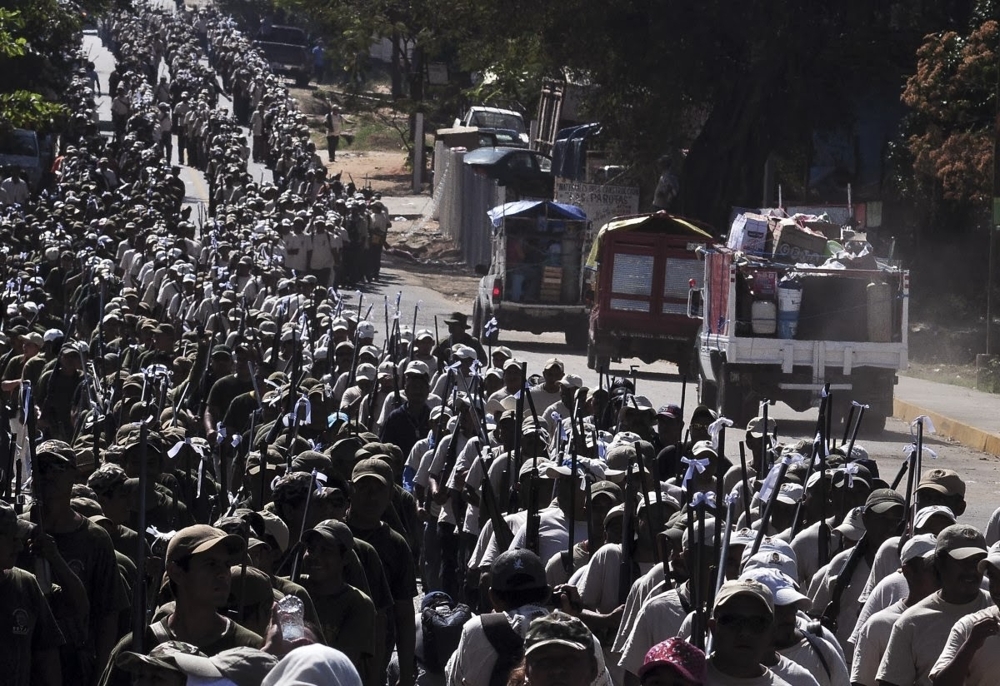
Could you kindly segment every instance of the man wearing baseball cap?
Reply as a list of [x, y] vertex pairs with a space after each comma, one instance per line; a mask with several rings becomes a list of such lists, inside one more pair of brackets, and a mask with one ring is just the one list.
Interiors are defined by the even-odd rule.
[[[952, 515], [952, 519], [958, 519], [964, 514], [966, 507], [965, 499], [966, 485], [959, 475], [954, 470], [934, 468], [924, 471], [918, 483], [915, 495], [917, 514], [913, 525], [920, 519], [920, 511], [935, 506], [948, 508]], [[861, 597], [864, 601], [869, 596], [880, 581], [897, 570], [899, 566], [898, 554], [900, 546], [899, 536], [894, 536], [885, 541], [875, 558]], [[921, 522], [925, 527], [934, 526], [935, 522]], [[942, 530], [938, 528], [931, 530], [936, 532]], [[918, 528], [917, 533], [922, 533]]]
[[430, 394], [430, 372], [423, 362], [416, 360], [407, 364], [402, 377], [403, 392], [405, 399], [402, 405], [389, 412], [381, 427], [379, 441], [397, 445], [405, 456], [409, 457], [411, 450], [418, 440], [426, 436], [430, 429], [430, 416], [431, 408], [428, 402]]
[[0, 617], [6, 618], [0, 625], [0, 645], [5, 646], [0, 652], [0, 674], [4, 675], [3, 681], [14, 686], [28, 686], [33, 683], [48, 686], [59, 686], [63, 683], [58, 649], [66, 642], [34, 574], [14, 566], [15, 560], [31, 533], [32, 525], [17, 516], [13, 507], [0, 501]]
[[900, 572], [908, 589], [908, 594], [881, 610], [872, 612], [870, 608], [877, 592], [870, 597], [859, 616], [855, 631], [849, 640], [854, 646], [854, 656], [851, 668], [850, 682], [862, 686], [877, 686], [876, 675], [894, 624], [905, 611], [941, 588], [933, 564], [933, 556], [936, 546], [935, 536], [928, 534], [919, 534], [910, 538], [904, 545], [900, 554], [901, 564]]
[[525, 549], [504, 551], [494, 559], [490, 567], [488, 597], [494, 611], [474, 617], [464, 625], [458, 647], [446, 666], [447, 686], [462, 686], [466, 684], [490, 684], [493, 673], [507, 674], [514, 667], [522, 652], [525, 635], [532, 620], [547, 615], [546, 607], [552, 591], [547, 583], [544, 565], [537, 555]]
[[327, 645], [342, 651], [348, 656], [366, 684], [377, 679], [378, 671], [375, 661], [376, 653], [376, 609], [370, 598], [344, 580], [345, 568], [355, 549], [355, 539], [349, 527], [341, 521], [326, 519], [304, 533], [305, 554], [302, 561], [307, 574], [302, 577], [302, 584], [307, 589], [316, 608]]
[[[183, 528], [172, 536], [167, 546], [165, 557], [166, 578], [175, 601], [173, 612], [147, 628], [143, 644], [150, 647], [172, 640], [190, 643], [209, 656], [237, 646], [261, 647], [263, 639], [220, 613], [218, 608], [226, 608], [231, 588], [231, 565], [244, 553], [243, 539], [211, 526], [201, 524]], [[100, 681], [101, 686], [124, 686], [129, 683], [128, 676], [117, 663], [117, 656], [131, 648], [131, 635], [126, 635], [119, 642]]]
[[[899, 536], [888, 538], [880, 548], [869, 576], [869, 583], [874, 576], [881, 576], [881, 566], [888, 566], [898, 558], [900, 562], [899, 566], [880, 581], [869, 591], [867, 586], [861, 597], [863, 606], [850, 641], [855, 644], [854, 638], [864, 621], [870, 616], [907, 597], [910, 588], [900, 568], [905, 562], [899, 551]], [[930, 506], [918, 511], [913, 522], [914, 536], [910, 539], [928, 537], [933, 541], [943, 529], [955, 523], [955, 517], [946, 506]]]
[[[886, 488], [873, 490], [866, 501], [862, 516], [866, 533], [858, 545], [863, 547], [858, 551], [861, 556], [848, 580], [844, 572], [854, 549], [847, 549], [835, 555], [827, 566], [819, 572], [823, 576], [814, 582], [810, 590], [813, 614], [817, 616], [825, 614], [831, 601], [839, 595], [840, 603], [836, 613], [837, 622], [836, 635], [845, 651], [845, 658], [852, 659], [851, 645], [846, 642], [854, 628], [860, 608], [859, 599], [876, 553], [883, 542], [896, 533], [905, 514], [904, 498], [894, 490]], [[836, 594], [838, 585], [843, 590]]]
[[[812, 674], [820, 686], [831, 686], [848, 683], [848, 667], [833, 635], [824, 629], [810, 630], [807, 622], [800, 619], [799, 612], [809, 607], [809, 599], [799, 591], [793, 578], [775, 569], [762, 567], [745, 570], [739, 579], [759, 582], [770, 590], [774, 600], [773, 646], [776, 653], [775, 658], [780, 656], [792, 662]], [[775, 660], [766, 659], [765, 664], [780, 672]]]
[[412, 686], [415, 666], [415, 626], [413, 618], [413, 599], [417, 594], [415, 563], [406, 540], [384, 521], [386, 510], [390, 507], [394, 480], [392, 470], [387, 462], [378, 458], [367, 458], [359, 461], [354, 467], [351, 479], [354, 489], [347, 523], [354, 538], [367, 542], [376, 550], [383, 565], [392, 597], [392, 605], [387, 618], [391, 631], [380, 635], [382, 639], [377, 647], [377, 674], [384, 674], [394, 643], [398, 656], [401, 686]]
[[1000, 671], [1000, 582], [1000, 553], [994, 547], [986, 558], [978, 563], [978, 568], [987, 576], [992, 604], [987, 608], [962, 617], [952, 627], [946, 644], [931, 671], [931, 681], [937, 686], [947, 686], [951, 684], [962, 684], [966, 686], [991, 686], [997, 682], [997, 675]]
[[758, 582], [749, 579], [724, 582], [718, 591], [709, 624], [713, 639], [713, 652], [709, 657], [706, 684], [723, 684], [734, 683], [758, 685], [784, 685], [788, 683], [763, 663], [767, 656], [772, 651], [772, 630], [774, 619], [774, 601], [770, 590]]
[[[36, 541], [35, 550], [48, 560], [56, 583], [64, 586], [64, 597], [72, 601], [54, 606], [53, 611], [68, 642], [61, 650], [64, 674], [79, 670], [79, 653], [84, 654], [96, 661], [95, 671], [102, 670], [118, 637], [118, 614], [129, 606], [111, 538], [103, 528], [74, 511], [71, 505], [73, 486], [78, 475], [75, 452], [65, 441], [48, 440], [37, 444], [33, 474], [33, 487], [36, 498], [41, 504], [41, 521], [45, 536], [44, 541]], [[35, 560], [32, 551], [24, 549], [18, 557], [18, 566], [25, 569], [34, 569]], [[94, 674], [82, 674], [85, 682], [93, 679]], [[65, 564], [61, 564], [54, 556], [59, 556]]]
[[562, 686], [589, 686], [598, 675], [598, 662], [596, 657], [594, 636], [584, 623], [578, 618], [557, 610], [550, 614], [533, 620], [529, 627], [524, 640], [525, 662], [525, 676], [528, 683], [544, 684], [551, 683], [554, 676]]
[[684, 424], [681, 407], [673, 404], [660, 406], [655, 415], [656, 431], [652, 441], [658, 452], [669, 446], [675, 446], [681, 444]]
[[521, 361], [513, 358], [504, 361], [502, 366], [503, 382], [503, 387], [495, 391], [488, 397], [485, 407], [485, 412], [498, 418], [511, 403], [515, 402], [514, 396], [524, 385], [521, 372]]
[[[558, 358], [551, 358], [545, 362], [542, 371], [543, 382], [533, 386], [530, 390], [534, 407], [538, 409], [546, 407], [560, 400], [562, 391], [561, 381], [565, 374], [564, 363]], [[533, 373], [529, 367], [529, 376]]]
[[942, 588], [908, 609], [899, 617], [892, 630], [887, 647], [876, 677], [881, 686], [908, 686], [912, 684], [929, 684], [931, 671], [946, 645], [952, 628], [957, 621], [967, 615], [990, 607], [994, 603], [989, 595], [980, 588], [985, 567], [979, 566], [988, 556], [984, 538], [978, 530], [968, 525], [957, 524], [945, 528], [936, 539], [933, 563]]

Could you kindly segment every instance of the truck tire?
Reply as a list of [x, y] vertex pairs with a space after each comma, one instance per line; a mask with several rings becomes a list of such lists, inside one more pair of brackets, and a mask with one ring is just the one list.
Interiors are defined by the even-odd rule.
[[586, 349], [589, 351], [590, 347], [589, 340], [589, 321], [585, 318], [580, 318], [580, 321], [575, 320], [571, 321], [567, 326], [564, 334], [566, 343], [570, 348], [579, 351]]
[[296, 74], [294, 78], [295, 85], [300, 88], [305, 88], [308, 86], [311, 79], [309, 74]]
[[705, 378], [699, 371], [697, 378], [698, 382], [698, 394], [699, 404], [704, 405], [710, 408], [715, 408], [718, 395], [718, 390], [715, 384]]
[[474, 304], [472, 316], [471, 335], [473, 338], [485, 343], [482, 339], [483, 327], [483, 321], [481, 308], [478, 299]]
[[871, 438], [880, 436], [884, 432], [888, 417], [887, 413], [883, 411], [877, 411], [874, 408], [866, 411], [859, 431], [859, 435]]
[[728, 382], [728, 366], [723, 363], [718, 380], [718, 391], [717, 406], [719, 414], [732, 420], [735, 427], [744, 427], [751, 417], [748, 413], [749, 406], [739, 386]]

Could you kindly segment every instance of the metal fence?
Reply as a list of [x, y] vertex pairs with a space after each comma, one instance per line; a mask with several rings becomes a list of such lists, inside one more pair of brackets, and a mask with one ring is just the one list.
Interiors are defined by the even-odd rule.
[[486, 264], [490, 263], [492, 228], [486, 212], [503, 202], [504, 190], [496, 181], [476, 173], [469, 167], [463, 164], [464, 152], [452, 150], [439, 141], [435, 146], [434, 165], [434, 218], [438, 220], [441, 232], [455, 241], [467, 265]]

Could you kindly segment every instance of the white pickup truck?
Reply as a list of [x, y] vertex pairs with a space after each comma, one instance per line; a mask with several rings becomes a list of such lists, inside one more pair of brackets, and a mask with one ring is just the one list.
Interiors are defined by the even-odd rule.
[[[892, 411], [896, 372], [908, 368], [908, 336], [909, 273], [878, 261], [874, 269], [833, 269], [777, 263], [767, 259], [749, 258], [720, 245], [704, 250], [704, 277], [701, 288], [692, 288], [687, 313], [702, 320], [696, 344], [699, 358], [699, 392], [701, 401], [742, 425], [756, 414], [761, 400], [782, 401], [798, 412], [817, 406], [823, 386], [829, 382], [835, 398], [835, 417], [846, 417], [852, 400], [868, 405], [862, 430], [880, 433]], [[782, 280], [792, 278], [802, 291], [797, 313], [790, 307], [781, 312], [778, 303]]]
[[522, 115], [512, 110], [483, 106], [474, 106], [469, 108], [464, 117], [455, 121], [454, 126], [471, 127], [478, 128], [480, 132], [492, 138], [493, 147], [501, 146], [510, 147], [529, 147], [528, 131]]

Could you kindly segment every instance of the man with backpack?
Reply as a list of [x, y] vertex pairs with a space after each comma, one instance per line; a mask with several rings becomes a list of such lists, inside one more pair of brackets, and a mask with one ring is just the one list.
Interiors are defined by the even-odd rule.
[[548, 613], [546, 606], [552, 592], [547, 584], [544, 565], [537, 555], [526, 549], [508, 550], [496, 557], [490, 569], [491, 577], [488, 595], [495, 611], [473, 618], [464, 625], [458, 646], [446, 667], [447, 686], [463, 686], [467, 683], [479, 686], [504, 686], [512, 668], [520, 662], [524, 652], [524, 638], [531, 621]]

